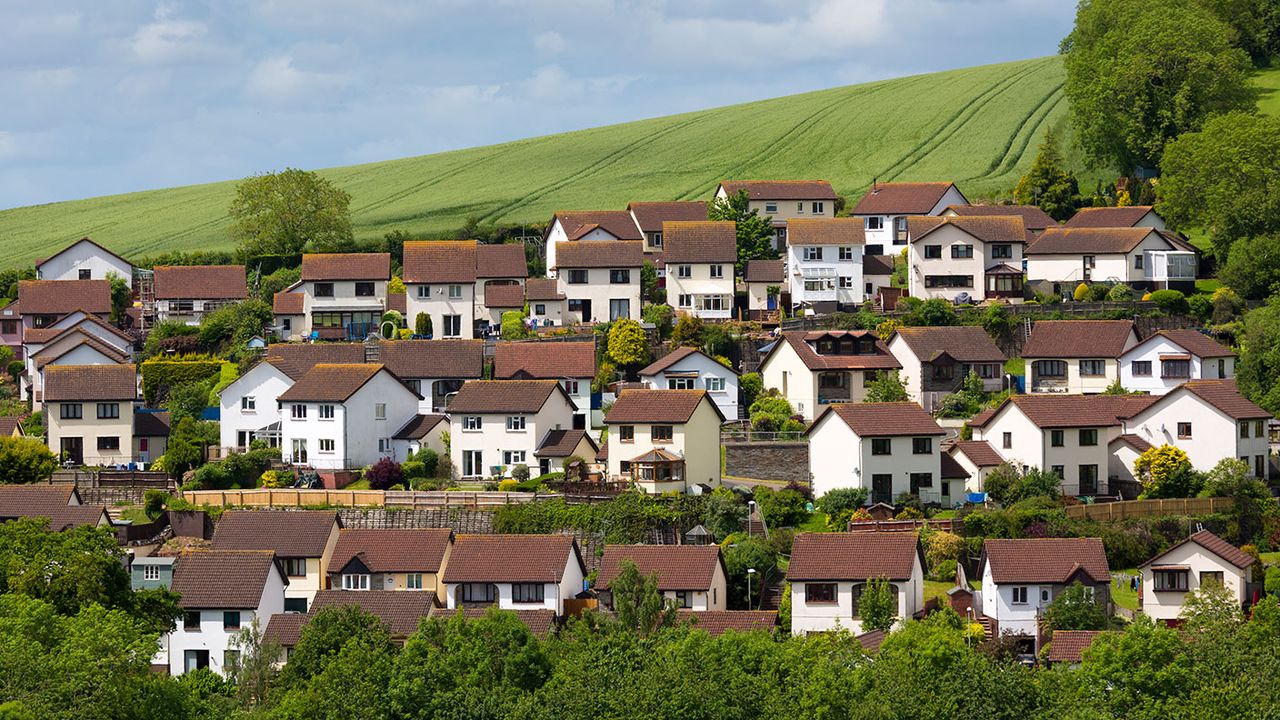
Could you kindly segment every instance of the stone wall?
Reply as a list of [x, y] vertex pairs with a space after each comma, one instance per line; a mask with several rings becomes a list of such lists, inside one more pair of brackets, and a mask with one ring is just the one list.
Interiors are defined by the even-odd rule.
[[808, 446], [806, 442], [725, 442], [724, 446], [726, 454], [726, 476], [765, 480], [809, 482], [809, 467]]

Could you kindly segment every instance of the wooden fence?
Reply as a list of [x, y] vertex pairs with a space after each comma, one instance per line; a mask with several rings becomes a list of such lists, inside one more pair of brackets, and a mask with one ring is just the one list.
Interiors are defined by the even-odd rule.
[[393, 509], [470, 508], [496, 507], [516, 503], [522, 503], [561, 497], [560, 494], [505, 492], [441, 491], [401, 491], [297, 489], [249, 489], [245, 490], [213, 490], [184, 492], [184, 497], [197, 506], [290, 507], [375, 507]]
[[562, 497], [560, 494], [486, 491], [386, 491], [385, 496], [385, 507], [417, 510], [442, 507], [463, 508], [497, 507], [511, 504], [526, 503]]
[[848, 532], [911, 532], [918, 531], [926, 527], [936, 530], [954, 531], [957, 521], [948, 518], [929, 520], [917, 519], [877, 521], [849, 522], [848, 527]]
[[1191, 498], [1138, 500], [1070, 506], [1065, 509], [1068, 518], [1112, 521], [1133, 518], [1178, 515], [1195, 516], [1227, 511], [1232, 505], [1232, 498]]

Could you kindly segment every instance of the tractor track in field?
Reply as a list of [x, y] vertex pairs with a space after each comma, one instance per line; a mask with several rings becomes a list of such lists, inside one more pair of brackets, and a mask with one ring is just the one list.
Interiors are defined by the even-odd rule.
[[[985, 172], [963, 179], [966, 181], [984, 179], [1005, 173], [1012, 169], [1023, 156], [1029, 143], [1045, 120], [1062, 99], [1061, 91], [1064, 86], [1061, 82], [1043, 96], [1024, 116], [1018, 125], [1010, 135], [1001, 153], [991, 161]], [[1018, 144], [1019, 136], [1023, 141]], [[1017, 152], [1013, 150], [1017, 144]]]
[[379, 210], [395, 202], [410, 196], [421, 190], [437, 185], [442, 182], [494, 159], [513, 152], [517, 147], [523, 145], [525, 141], [517, 141], [505, 144], [503, 148], [494, 151], [472, 162], [465, 162], [456, 167], [384, 196], [352, 210], [353, 216]]

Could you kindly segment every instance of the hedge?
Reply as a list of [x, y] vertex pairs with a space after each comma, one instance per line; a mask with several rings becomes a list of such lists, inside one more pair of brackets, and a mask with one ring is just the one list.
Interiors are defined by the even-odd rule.
[[154, 406], [159, 396], [170, 388], [190, 383], [203, 383], [221, 374], [224, 361], [216, 358], [207, 359], [150, 359], [141, 364], [142, 388], [145, 402], [149, 406]]

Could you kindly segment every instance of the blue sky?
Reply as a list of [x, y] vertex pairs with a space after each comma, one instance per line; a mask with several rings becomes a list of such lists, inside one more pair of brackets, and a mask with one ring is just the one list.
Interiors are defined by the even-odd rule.
[[1075, 5], [1067, 0], [358, 0], [280, 0], [187, 2], [0, 0], [0, 208], [231, 178], [289, 166], [316, 168], [417, 155], [878, 79], [1052, 54], [1070, 27]]

